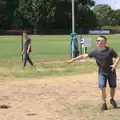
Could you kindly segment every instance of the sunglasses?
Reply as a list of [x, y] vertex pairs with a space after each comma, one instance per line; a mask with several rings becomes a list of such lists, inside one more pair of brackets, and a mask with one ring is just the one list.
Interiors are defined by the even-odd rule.
[[100, 40], [96, 40], [96, 42], [100, 42]]

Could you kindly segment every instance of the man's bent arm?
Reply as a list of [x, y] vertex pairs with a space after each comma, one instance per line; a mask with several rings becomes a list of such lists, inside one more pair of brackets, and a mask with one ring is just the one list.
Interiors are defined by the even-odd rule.
[[120, 60], [120, 56], [118, 56], [115, 61], [113, 65], [116, 67]]
[[31, 52], [30, 51], [31, 44], [28, 45], [27, 53]]

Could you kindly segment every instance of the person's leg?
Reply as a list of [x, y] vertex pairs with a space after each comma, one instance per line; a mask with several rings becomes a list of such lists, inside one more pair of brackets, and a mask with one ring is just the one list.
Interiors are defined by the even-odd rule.
[[107, 108], [106, 99], [106, 95], [107, 97], [106, 93], [106, 89], [107, 77], [104, 75], [100, 73], [99, 74], [99, 88], [101, 89], [101, 93], [102, 105], [101, 110], [103, 111], [109, 109]]
[[111, 99], [114, 99], [115, 93], [115, 88], [110, 88], [110, 95]]
[[106, 103], [106, 95], [107, 97], [106, 92], [106, 88], [101, 88], [102, 96], [101, 94], [102, 103]]
[[32, 67], [33, 65], [33, 63], [28, 54], [28, 60], [31, 65]]
[[25, 67], [28, 59], [28, 54], [26, 53], [24, 54], [24, 58], [23, 69]]
[[110, 74], [108, 78], [108, 80], [110, 88], [110, 96], [111, 98], [110, 99], [110, 103], [114, 106], [112, 107], [117, 108], [117, 105], [114, 99], [116, 87], [116, 72], [114, 72]]

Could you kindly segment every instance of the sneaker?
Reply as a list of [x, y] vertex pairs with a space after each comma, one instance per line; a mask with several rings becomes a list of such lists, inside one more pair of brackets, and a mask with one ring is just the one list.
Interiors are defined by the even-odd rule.
[[101, 111], [108, 110], [107, 105], [106, 103], [103, 103], [101, 109]]
[[113, 107], [116, 108], [117, 108], [117, 105], [114, 99], [110, 99], [110, 105], [111, 103]]

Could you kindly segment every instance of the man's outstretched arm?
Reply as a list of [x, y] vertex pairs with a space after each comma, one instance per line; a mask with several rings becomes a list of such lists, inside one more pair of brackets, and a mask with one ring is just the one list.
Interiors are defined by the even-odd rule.
[[72, 59], [67, 62], [70, 63], [71, 63], [78, 60], [81, 60], [89, 58], [88, 54], [82, 54], [84, 55], [80, 55], [75, 58], [72, 58]]

